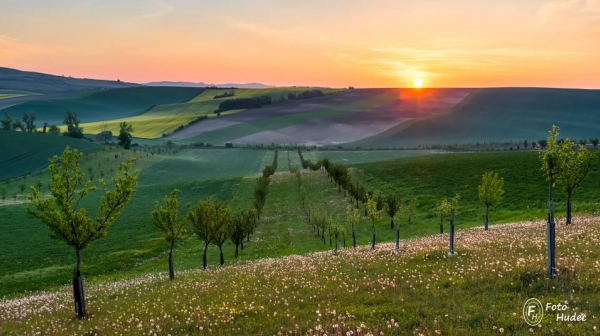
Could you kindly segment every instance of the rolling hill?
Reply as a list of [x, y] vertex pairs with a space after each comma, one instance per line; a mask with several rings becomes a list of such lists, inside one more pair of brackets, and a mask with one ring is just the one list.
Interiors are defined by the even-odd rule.
[[0, 89], [5, 90], [20, 90], [45, 94], [97, 89], [116, 88], [122, 88], [136, 86], [140, 84], [131, 83], [127, 83], [119, 81], [84, 79], [60, 76], [46, 74], [35, 72], [23, 71], [4, 67], [0, 67]]
[[560, 126], [562, 134], [572, 139], [579, 139], [593, 137], [600, 137], [600, 90], [553, 89], [541, 88], [496, 88], [479, 90], [448, 113], [434, 117], [416, 120], [406, 125], [400, 125], [370, 138], [346, 145], [351, 147], [359, 146], [363, 148], [396, 147], [412, 147], [420, 145], [473, 143], [479, 142], [534, 141], [546, 138], [553, 124]]
[[[150, 87], [130, 87], [132, 88], [112, 89], [97, 91], [84, 91], [71, 94], [65, 97], [47, 100], [41, 100], [22, 103], [5, 109], [12, 116], [19, 117], [25, 113], [33, 113], [37, 114], [38, 126], [44, 122], [60, 125], [67, 110], [77, 114], [83, 123], [88, 122], [117, 119], [139, 115], [150, 110], [158, 105], [180, 103], [188, 101], [202, 92], [202, 88]], [[88, 132], [84, 127], [84, 132]]]

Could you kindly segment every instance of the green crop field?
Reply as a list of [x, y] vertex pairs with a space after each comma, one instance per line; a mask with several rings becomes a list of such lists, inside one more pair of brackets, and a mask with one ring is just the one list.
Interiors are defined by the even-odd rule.
[[340, 163], [347, 165], [363, 163], [386, 161], [396, 159], [415, 157], [434, 154], [441, 154], [446, 153], [441, 151], [425, 150], [395, 150], [375, 151], [347, 150], [343, 151], [325, 150], [313, 150], [309, 151], [303, 151], [303, 155], [305, 159], [315, 162], [321, 159], [326, 158], [333, 162]]
[[[61, 125], [66, 112], [70, 111], [77, 114], [83, 124], [87, 122], [109, 120], [138, 115], [148, 111], [157, 105], [184, 102], [193, 98], [204, 90], [200, 88], [147, 87], [134, 87], [130, 88], [77, 92], [59, 99], [43, 100], [24, 103], [7, 108], [6, 112], [19, 119], [24, 113], [36, 113], [38, 123], [45, 123]], [[84, 126], [84, 132], [88, 131]]]
[[54, 135], [37, 133], [32, 134], [20, 132], [0, 131], [0, 179], [18, 176], [24, 173], [29, 173], [47, 166], [49, 157], [62, 152], [65, 146], [82, 150], [88, 150], [99, 149], [98, 145], [88, 141], [75, 139], [58, 135]]
[[376, 136], [346, 145], [346, 147], [378, 148], [411, 147], [422, 145], [514, 141], [535, 141], [547, 138], [548, 130], [554, 125], [559, 125], [564, 136], [573, 139], [600, 137], [600, 113], [600, 90], [544, 89], [501, 88], [497, 89], [481, 89], [447, 114], [416, 121], [408, 126], [402, 124]]
[[[105, 126], [104, 122], [97, 122], [87, 123], [83, 125], [87, 133], [94, 134], [98, 133], [105, 127], [114, 133], [119, 131], [119, 123], [123, 121], [130, 123], [134, 126], [134, 136], [142, 138], [158, 138], [165, 134], [169, 134], [182, 125], [186, 125], [191, 121], [201, 116], [218, 117], [214, 112], [222, 101], [230, 99], [257, 97], [265, 95], [272, 97], [274, 101], [283, 97], [290, 93], [297, 93], [307, 90], [304, 88], [275, 88], [271, 89], [234, 89], [235, 96], [214, 99], [214, 96], [222, 93], [232, 91], [229, 89], [207, 89], [191, 99], [185, 101], [170, 103], [165, 103], [154, 106], [140, 115], [123, 117], [108, 121]], [[235, 110], [221, 113], [221, 116], [237, 113], [245, 110]], [[325, 93], [337, 91], [332, 89], [323, 89]]]

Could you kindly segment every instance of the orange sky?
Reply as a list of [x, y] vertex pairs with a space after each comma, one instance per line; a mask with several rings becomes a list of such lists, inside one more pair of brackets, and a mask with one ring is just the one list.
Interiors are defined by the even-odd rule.
[[600, 0], [511, 0], [497, 1], [475, 0], [372, 1], [362, 0], [314, 0], [294, 1], [272, 0], [229, 0], [215, 1], [171, 0], [87, 1], [61, 0], [4, 1], [0, 23], [0, 66], [78, 77], [113, 79], [137, 82], [165, 80], [217, 83], [233, 82], [237, 83], [258, 82], [274, 85], [306, 85], [344, 87], [410, 87], [416, 78], [422, 78], [425, 86], [442, 87], [530, 86], [600, 88]]

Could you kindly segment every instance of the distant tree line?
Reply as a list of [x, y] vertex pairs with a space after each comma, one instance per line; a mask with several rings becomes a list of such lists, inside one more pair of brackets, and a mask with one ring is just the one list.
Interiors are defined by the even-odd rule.
[[320, 90], [316, 89], [311, 89], [313, 90], [307, 90], [297, 94], [292, 92], [288, 93], [288, 100], [299, 100], [313, 98], [322, 97], [326, 95]]
[[231, 110], [244, 109], [259, 108], [267, 105], [272, 104], [273, 100], [270, 96], [263, 96], [255, 98], [240, 98], [227, 100], [220, 103], [218, 109], [213, 112], [218, 113]]
[[218, 94], [213, 97], [213, 99], [216, 99], [230, 97], [235, 96], [235, 92], [234, 90], [230, 90], [230, 91], [225, 92], [221, 94]]

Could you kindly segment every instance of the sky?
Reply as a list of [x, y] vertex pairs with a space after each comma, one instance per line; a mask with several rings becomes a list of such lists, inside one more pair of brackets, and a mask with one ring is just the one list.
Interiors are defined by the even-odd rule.
[[216, 83], [236, 83], [259, 82], [276, 86], [381, 87], [410, 87], [418, 83], [428, 87], [487, 87], [516, 86], [600, 88], [600, 0], [302, 0], [119, 0], [0, 0], [0, 66], [82, 78], [116, 79], [140, 83], [165, 80]]

